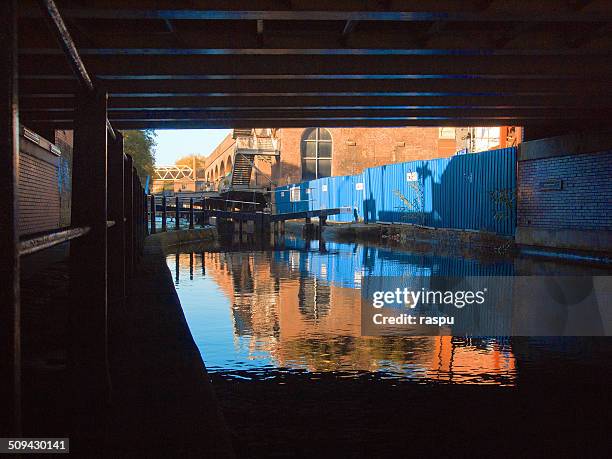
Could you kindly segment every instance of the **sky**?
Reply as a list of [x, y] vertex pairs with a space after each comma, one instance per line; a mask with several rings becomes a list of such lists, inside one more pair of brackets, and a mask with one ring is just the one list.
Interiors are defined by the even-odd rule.
[[196, 154], [204, 156], [208, 156], [227, 134], [231, 133], [231, 129], [184, 129], [180, 130], [157, 130], [157, 145], [155, 151], [155, 163], [157, 166], [164, 165], [173, 165], [175, 161], [181, 157]]

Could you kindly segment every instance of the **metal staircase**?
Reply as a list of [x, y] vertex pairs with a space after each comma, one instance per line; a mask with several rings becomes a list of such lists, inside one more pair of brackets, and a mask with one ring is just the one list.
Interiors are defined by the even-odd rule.
[[230, 184], [230, 189], [249, 189], [251, 182], [251, 177], [254, 169], [260, 174], [265, 177], [270, 181], [269, 177], [258, 169], [254, 162], [257, 155], [264, 156], [279, 156], [277, 139], [273, 138], [271, 131], [250, 129], [234, 129], [232, 137], [236, 140], [234, 151], [234, 159]]
[[231, 181], [231, 188], [248, 188], [250, 183], [255, 155], [248, 155], [236, 152], [234, 160]]

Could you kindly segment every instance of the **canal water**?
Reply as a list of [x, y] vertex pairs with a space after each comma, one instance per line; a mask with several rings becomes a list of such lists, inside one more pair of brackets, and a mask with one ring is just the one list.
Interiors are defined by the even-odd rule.
[[[189, 327], [203, 358], [228, 427], [238, 457], [404, 457], [408, 455], [440, 457], [472, 453], [478, 456], [596, 456], [609, 445], [607, 427], [612, 422], [609, 386], [612, 381], [612, 344], [608, 338], [562, 338], [362, 337], [360, 331], [360, 292], [366, 276], [439, 275], [451, 276], [513, 275], [527, 272], [577, 274], [586, 270], [578, 266], [508, 258], [478, 259], [455, 255], [412, 252], [387, 246], [328, 241], [323, 244], [289, 236], [264, 249], [232, 241], [219, 245], [184, 246], [166, 257]], [[587, 274], [600, 273], [586, 267]]]
[[[232, 243], [215, 247], [184, 247], [167, 258], [188, 324], [209, 372], [228, 378], [257, 379], [274, 378], [286, 373], [308, 374], [314, 379], [323, 374], [331, 374], [341, 378], [376, 378], [402, 381], [476, 384], [516, 385], [519, 375], [518, 366], [529, 368], [545, 357], [554, 362], [590, 364], [599, 343], [607, 348], [607, 340], [548, 338], [514, 338], [502, 337], [468, 338], [446, 336], [404, 337], [362, 337], [360, 327], [360, 289], [365, 276], [511, 276], [517, 272], [517, 261], [509, 258], [483, 259], [427, 253], [414, 253], [391, 247], [365, 245], [356, 243], [307, 241], [296, 237], [287, 237], [268, 250], [257, 250], [249, 246]], [[558, 272], [568, 273], [568, 265], [558, 265]], [[545, 370], [543, 361], [538, 373]]]

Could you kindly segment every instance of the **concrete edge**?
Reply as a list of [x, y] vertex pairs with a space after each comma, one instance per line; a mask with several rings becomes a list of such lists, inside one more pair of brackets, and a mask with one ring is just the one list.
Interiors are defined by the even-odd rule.
[[574, 230], [570, 229], [554, 230], [518, 226], [516, 232], [516, 243], [521, 245], [535, 247], [544, 247], [552, 249], [579, 250], [604, 254], [612, 256], [612, 231], [592, 230]]
[[[180, 301], [170, 270], [166, 263], [166, 257], [169, 248], [185, 243], [208, 241], [216, 241], [217, 233], [215, 226], [197, 229], [155, 233], [146, 237], [144, 245], [142, 266], [163, 266], [164, 279], [170, 288], [179, 305]], [[218, 439], [220, 444], [226, 444], [226, 449], [220, 457], [235, 458], [231, 432], [215, 394], [211, 383], [208, 377], [208, 372], [204, 358], [201, 354], [193, 337], [181, 305], [180, 310], [176, 312], [180, 315], [179, 319], [185, 328], [185, 336], [189, 338], [189, 343], [198, 357], [199, 365], [203, 374], [202, 383], [213, 393], [214, 405], [210, 416], [219, 416], [219, 427], [222, 438]]]
[[549, 158], [553, 157], [605, 152], [612, 150], [611, 132], [603, 132], [587, 133], [585, 132], [524, 142], [519, 145], [517, 158], [519, 162], [524, 161]]
[[147, 236], [145, 243], [145, 254], [152, 250], [160, 250], [165, 254], [170, 247], [185, 244], [199, 242], [215, 241], [218, 237], [217, 229], [213, 226], [195, 229], [187, 229], [175, 231], [160, 232]]

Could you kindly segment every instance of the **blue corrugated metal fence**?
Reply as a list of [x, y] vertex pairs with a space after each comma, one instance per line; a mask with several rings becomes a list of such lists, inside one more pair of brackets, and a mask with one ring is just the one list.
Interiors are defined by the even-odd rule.
[[[473, 154], [459, 155], [447, 158], [393, 164], [366, 169], [360, 174], [352, 176], [331, 177], [280, 187], [275, 190], [276, 213], [342, 207], [350, 207], [356, 210], [358, 218], [366, 222], [411, 223], [434, 227], [481, 230], [507, 235], [514, 235], [516, 214], [516, 147]], [[355, 217], [349, 213], [330, 217], [334, 221], [352, 221]]]

